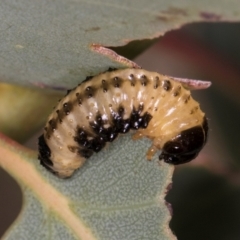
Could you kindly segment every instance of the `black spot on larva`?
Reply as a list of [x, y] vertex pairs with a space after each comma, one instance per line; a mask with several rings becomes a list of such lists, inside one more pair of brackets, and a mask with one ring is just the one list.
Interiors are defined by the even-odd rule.
[[94, 77], [92, 76], [87, 76], [85, 80], [83, 81], [88, 81], [92, 79]]
[[104, 122], [101, 117], [100, 113], [98, 116], [97, 114], [95, 121], [93, 121], [89, 123], [94, 132], [106, 142], [111, 142], [117, 137], [118, 133], [117, 133], [115, 128], [111, 126], [107, 128], [104, 128]]
[[143, 118], [142, 118], [141, 114], [143, 110], [144, 107], [143, 104], [140, 104], [138, 108], [138, 109], [133, 108], [130, 118], [130, 128], [133, 129], [138, 129], [142, 127]]
[[71, 102], [67, 102], [63, 104], [63, 112], [66, 114], [64, 115], [68, 115], [71, 111], [73, 108], [73, 104]]
[[146, 111], [142, 117], [142, 122], [141, 127], [143, 128], [147, 128], [147, 127], [149, 123], [152, 118], [152, 115], [151, 115], [147, 112]]
[[91, 126], [95, 133], [105, 141], [107, 142], [111, 142], [117, 137], [118, 133], [116, 128], [115, 127], [111, 127], [105, 128], [101, 126], [97, 125], [93, 123], [91, 123]]
[[187, 104], [189, 101], [191, 97], [192, 96], [188, 95], [186, 97], [186, 94], [183, 98], [184, 103]]
[[124, 109], [122, 106], [120, 106], [117, 112], [112, 112], [112, 118], [113, 126], [115, 127], [115, 131], [119, 133], [127, 133], [130, 129], [130, 119], [123, 119]]
[[82, 105], [83, 100], [83, 96], [79, 93], [77, 91], [76, 96], [76, 97], [78, 105]]
[[146, 86], [147, 85], [149, 81], [147, 77], [145, 76], [147, 75], [142, 75], [141, 78], [141, 84], [142, 86]]
[[147, 128], [148, 124], [152, 118], [152, 116], [147, 112], [145, 112], [142, 116], [141, 114], [143, 110], [143, 105], [139, 105], [139, 106], [138, 110], [133, 109], [132, 114], [131, 112], [130, 123], [131, 129]]
[[107, 93], [106, 92], [108, 91], [108, 86], [109, 88], [108, 83], [107, 81], [103, 79], [102, 82], [102, 86], [103, 92]]
[[133, 74], [130, 74], [129, 77], [130, 83], [131, 81], [131, 86], [135, 86], [136, 82], [136, 80]]
[[119, 133], [127, 133], [130, 129], [130, 119], [115, 119], [115, 124], [116, 128]]
[[141, 126], [142, 121], [142, 117], [140, 117], [140, 115], [138, 111], [133, 110], [130, 117], [130, 128], [133, 129], [139, 129]]
[[[85, 156], [89, 157], [91, 156], [93, 152], [98, 152], [105, 146], [106, 142], [102, 137], [98, 136], [92, 136], [81, 128], [79, 128], [78, 127], [76, 137], [75, 135], [74, 139], [80, 146], [79, 154], [80, 152], [81, 156]], [[89, 140], [88, 141], [88, 137], [90, 137], [93, 139]]]
[[118, 133], [115, 127], [110, 127], [105, 129], [104, 127], [99, 133], [99, 137], [100, 136], [104, 139], [106, 139], [106, 141], [111, 142], [118, 136]]
[[45, 139], [43, 135], [41, 135], [38, 140], [39, 154], [39, 158], [40, 160], [45, 162], [47, 164], [51, 166], [53, 166], [53, 164], [51, 160], [50, 159], [51, 155], [51, 151], [46, 143]]
[[129, 79], [134, 79], [134, 74], [130, 74], [129, 77]]
[[181, 93], [181, 86], [178, 86], [173, 93], [174, 98], [175, 97], [180, 95], [179, 94]]
[[89, 142], [87, 138], [88, 137], [88, 133], [84, 130], [82, 128], [78, 127], [76, 131], [76, 136], [75, 134], [74, 139], [80, 146], [87, 147], [89, 146]]
[[93, 97], [96, 91], [96, 89], [94, 87], [90, 86], [88, 86], [85, 90], [86, 97], [89, 98]]
[[85, 148], [81, 148], [83, 149], [79, 149], [78, 154], [79, 152], [79, 155], [85, 158], [88, 158], [92, 156], [93, 152], [92, 150]]
[[111, 72], [117, 70], [116, 68], [111, 67], [110, 66], [106, 72]]
[[90, 149], [94, 151], [95, 152], [99, 152], [106, 144], [106, 142], [102, 139], [104, 138], [102, 138], [98, 136], [99, 137], [96, 137], [90, 141], [89, 140], [89, 144], [88, 149]]
[[38, 146], [39, 152], [38, 159], [40, 160], [40, 164], [42, 165], [50, 171], [54, 173], [55, 173], [53, 169], [50, 167], [54, 165], [53, 164], [51, 160], [50, 159], [51, 155], [51, 151], [46, 143], [46, 142], [43, 135], [41, 135], [38, 140]]
[[116, 88], [122, 87], [121, 86], [123, 82], [124, 81], [120, 78], [116, 76], [115, 76], [112, 81], [113, 82], [113, 86]]
[[50, 119], [52, 120], [48, 120], [50, 121], [48, 122], [51, 129], [51, 131], [55, 131], [57, 126], [57, 121], [54, 119]]
[[157, 75], [154, 79], [154, 89], [157, 89], [160, 85], [160, 80], [158, 76]]
[[62, 120], [65, 114], [63, 114], [63, 111], [57, 110], [56, 111], [56, 112], [58, 116], [58, 120], [61, 124], [62, 122]]
[[190, 114], [192, 114], [196, 113], [199, 108], [200, 107], [195, 107], [190, 110]]
[[78, 86], [85, 82], [87, 82], [93, 78], [95, 76], [88, 76], [85, 78], [86, 79], [82, 81]]
[[172, 87], [171, 82], [168, 80], [164, 80], [163, 83], [163, 89], [167, 91], [170, 91]]

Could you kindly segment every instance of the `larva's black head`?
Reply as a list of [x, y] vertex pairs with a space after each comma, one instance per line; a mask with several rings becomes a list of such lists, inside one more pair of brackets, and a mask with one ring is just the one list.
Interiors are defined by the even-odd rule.
[[175, 165], [185, 163], [190, 161], [197, 157], [197, 156], [205, 144], [207, 139], [208, 130], [208, 126], [206, 118], [205, 117], [202, 126], [197, 126], [186, 130], [181, 132], [180, 134], [175, 137], [170, 141], [166, 142], [163, 147], [161, 155], [159, 157], [160, 160], [164, 160], [167, 163], [173, 164]]

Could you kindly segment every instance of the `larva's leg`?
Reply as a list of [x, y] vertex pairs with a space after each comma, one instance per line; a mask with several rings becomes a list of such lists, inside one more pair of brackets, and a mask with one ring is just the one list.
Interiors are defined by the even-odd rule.
[[142, 138], [143, 138], [143, 134], [139, 131], [137, 131], [132, 137], [133, 140], [138, 140]]
[[157, 151], [158, 150], [153, 144], [148, 150], [146, 156], [147, 154], [147, 160], [149, 160], [149, 162]]

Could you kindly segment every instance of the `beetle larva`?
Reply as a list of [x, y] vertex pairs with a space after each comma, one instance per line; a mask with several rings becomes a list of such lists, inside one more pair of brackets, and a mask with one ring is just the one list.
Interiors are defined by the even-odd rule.
[[203, 147], [207, 140], [208, 126], [205, 114], [200, 110], [199, 105], [191, 96], [190, 91], [183, 87], [181, 83], [161, 74], [140, 69], [124, 69], [108, 71], [86, 80], [72, 90], [59, 102], [54, 111], [49, 117], [43, 133], [39, 139], [39, 157], [41, 164], [59, 176], [64, 178], [72, 175], [74, 171], [82, 165], [94, 152], [98, 152], [103, 149], [107, 142], [111, 142], [116, 138], [119, 133], [123, 134], [131, 130], [136, 130], [134, 138], [146, 137], [152, 140], [152, 145], [147, 153], [147, 159], [150, 160], [157, 150], [162, 149], [159, 159], [171, 164], [179, 164], [188, 162], [195, 158]]

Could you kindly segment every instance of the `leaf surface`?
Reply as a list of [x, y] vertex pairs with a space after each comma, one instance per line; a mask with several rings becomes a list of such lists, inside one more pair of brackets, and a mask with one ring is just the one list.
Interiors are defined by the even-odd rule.
[[1, 140], [0, 159], [1, 166], [16, 178], [21, 185], [24, 196], [24, 206], [18, 219], [11, 230], [7, 233], [3, 239], [32, 239], [33, 235], [35, 239], [102, 239], [106, 240], [123, 239], [175, 239], [168, 227], [170, 213], [164, 199], [168, 186], [171, 182], [173, 167], [163, 163], [159, 163], [157, 154], [152, 161], [147, 161], [145, 156], [147, 149], [150, 145], [150, 141], [146, 139], [132, 141], [130, 134], [120, 137], [104, 150], [90, 158], [85, 165], [81, 168], [69, 179], [60, 179], [45, 170], [39, 163], [34, 152], [26, 154], [26, 150], [16, 146], [8, 145], [5, 140]]
[[2, 81], [40, 87], [59, 89], [73, 87], [90, 75], [95, 75], [111, 67], [122, 68], [136, 66], [131, 61], [122, 58], [103, 46], [121, 46], [133, 40], [140, 39], [150, 39], [158, 37], [170, 30], [178, 28], [187, 23], [199, 21], [236, 21], [240, 19], [239, 0], [229, 0], [194, 1], [186, 0], [180, 1], [158, 0], [151, 1], [141, 0], [126, 1], [110, 0], [98, 1], [68, 0], [50, 1], [44, 0], [40, 1], [36, 0], [9, 1], [5, 0], [0, 3], [0, 34], [1, 44], [0, 77]]

